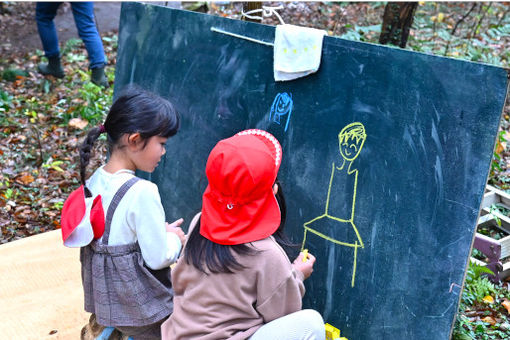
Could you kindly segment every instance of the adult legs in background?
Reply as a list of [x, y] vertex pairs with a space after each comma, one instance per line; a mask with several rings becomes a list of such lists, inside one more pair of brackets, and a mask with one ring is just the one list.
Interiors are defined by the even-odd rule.
[[36, 2], [36, 20], [39, 34], [43, 47], [46, 57], [52, 57], [59, 56], [59, 47], [58, 38], [55, 26], [53, 21], [56, 15], [58, 7], [63, 3], [61, 2]]
[[91, 2], [71, 2], [71, 6], [77, 30], [81, 39], [83, 40], [87, 51], [90, 64], [89, 65], [90, 69], [102, 67], [105, 65], [105, 58], [104, 49], [101, 38], [97, 30], [94, 18], [94, 4]]
[[265, 340], [269, 339], [280, 340], [325, 340], [325, 325], [322, 317], [316, 310], [306, 309], [285, 316], [274, 320], [264, 325], [255, 332], [250, 338], [250, 340]]
[[59, 78], [64, 77], [64, 72], [60, 63], [60, 54], [58, 38], [55, 26], [53, 21], [56, 15], [58, 7], [63, 3], [61, 2], [38, 2], [36, 5], [36, 20], [39, 34], [45, 54], [49, 61], [49, 64], [39, 64], [38, 68], [41, 73], [47, 75], [52, 75]]
[[89, 66], [91, 70], [91, 80], [94, 84], [107, 87], [108, 86], [108, 82], [104, 74], [105, 58], [104, 49], [101, 38], [97, 30], [94, 18], [94, 6], [93, 2], [71, 2], [71, 6], [76, 26], [80, 37], [83, 41], [87, 50], [89, 61]]
[[[94, 16], [94, 6], [93, 2], [71, 2], [71, 6], [76, 27], [80, 37], [84, 43], [87, 50], [91, 72], [91, 80], [94, 84], [107, 87], [109, 85], [104, 73], [104, 69], [106, 61], [103, 44], [95, 23]], [[45, 54], [48, 59], [48, 64], [39, 64], [38, 68], [41, 73], [45, 75], [52, 75], [59, 78], [64, 77], [64, 72], [60, 62], [60, 54], [58, 38], [54, 22], [58, 7], [63, 3], [61, 2], [53, 2], [49, 3], [39, 2], [36, 5], [36, 19], [39, 33]]]

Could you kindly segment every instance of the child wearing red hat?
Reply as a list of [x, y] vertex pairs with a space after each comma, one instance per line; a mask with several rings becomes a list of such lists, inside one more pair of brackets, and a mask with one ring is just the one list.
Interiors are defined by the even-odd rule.
[[[99, 325], [108, 326], [103, 332], [112, 331], [112, 327], [135, 339], [161, 339], [160, 325], [173, 311], [173, 293], [171, 287], [169, 266], [178, 259], [185, 233], [179, 228], [182, 218], [170, 225], [165, 222], [165, 216], [156, 184], [135, 177], [135, 169], [152, 172], [165, 152], [165, 144], [168, 138], [176, 134], [179, 126], [179, 116], [170, 102], [149, 92], [133, 88], [120, 94], [110, 109], [103, 126], [91, 129], [80, 150], [80, 167], [82, 186], [70, 195], [63, 207], [61, 220], [64, 245], [72, 247], [81, 247], [82, 281], [84, 290], [85, 310], [93, 314]], [[89, 163], [91, 148], [102, 132], [107, 134], [110, 156], [106, 164], [97, 169], [89, 179], [85, 181], [86, 167]]]
[[209, 155], [206, 167], [206, 173], [209, 183], [203, 195], [202, 212], [196, 215], [190, 225], [189, 235], [183, 253], [172, 272], [172, 282], [174, 290], [174, 312], [162, 326], [162, 339], [188, 339], [325, 339], [324, 323], [320, 314], [313, 310], [302, 310], [302, 298], [305, 292], [303, 282], [312, 272], [315, 259], [311, 254], [306, 257], [302, 252], [292, 264], [282, 247], [282, 230], [285, 219], [285, 204], [280, 186], [275, 184], [282, 157], [282, 149], [276, 138], [265, 131], [253, 129], [241, 132], [230, 138], [218, 142]]

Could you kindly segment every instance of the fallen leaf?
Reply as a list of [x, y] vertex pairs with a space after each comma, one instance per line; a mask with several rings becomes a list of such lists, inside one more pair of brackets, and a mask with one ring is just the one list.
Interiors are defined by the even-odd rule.
[[75, 98], [70, 102], [79, 104], [84, 103], [84, 100], [80, 98]]
[[73, 128], [77, 129], [82, 130], [88, 125], [88, 121], [80, 118], [74, 118], [69, 121], [68, 125]]
[[500, 304], [505, 307], [508, 313], [510, 314], [510, 301], [506, 299]]
[[483, 300], [485, 302], [490, 304], [494, 303], [494, 300], [492, 296], [488, 295], [484, 297]]
[[20, 141], [22, 142], [26, 140], [26, 136], [22, 135], [16, 135], [18, 136], [14, 136], [10, 139], [9, 143], [19, 143]]
[[50, 217], [56, 217], [58, 214], [56, 212], [50, 211], [45, 212], [46, 215]]
[[21, 183], [19, 184], [27, 185], [33, 182], [34, 181], [34, 177], [31, 174], [27, 173], [22, 173], [21, 175], [16, 178], [16, 182]]
[[498, 154], [500, 154], [505, 150], [506, 146], [506, 142], [500, 142], [498, 141], [495, 152]]
[[496, 320], [492, 317], [490, 316], [488, 316], [486, 317], [482, 319], [480, 319], [484, 322], [488, 323], [492, 325], [495, 325], [496, 324]]

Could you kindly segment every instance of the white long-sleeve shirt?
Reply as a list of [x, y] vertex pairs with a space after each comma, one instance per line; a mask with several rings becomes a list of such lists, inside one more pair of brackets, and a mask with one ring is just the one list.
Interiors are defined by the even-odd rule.
[[[168, 266], [177, 260], [182, 246], [179, 237], [174, 233], [166, 232], [165, 221], [165, 215], [157, 186], [152, 182], [141, 179], [130, 188], [120, 202], [113, 216], [108, 245], [121, 245], [138, 242], [141, 249], [142, 256], [147, 266], [153, 269], [161, 269]], [[99, 167], [87, 181], [87, 186], [94, 196], [101, 195], [103, 208], [106, 217], [107, 211], [113, 197], [122, 184], [134, 176], [134, 172], [130, 170], [120, 170], [112, 174]]]

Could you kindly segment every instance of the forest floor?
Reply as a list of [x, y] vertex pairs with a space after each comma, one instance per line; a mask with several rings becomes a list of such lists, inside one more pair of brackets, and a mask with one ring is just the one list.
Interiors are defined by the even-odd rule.
[[[57, 24], [61, 34], [62, 60], [67, 75], [62, 80], [41, 76], [35, 68], [43, 59], [34, 19], [35, 4], [24, 2], [4, 2], [0, 20], [0, 98], [0, 244], [60, 227], [59, 218], [65, 197], [79, 185], [78, 160], [77, 148], [88, 128], [102, 122], [111, 103], [113, 88], [104, 89], [90, 83], [90, 73], [87, 69], [88, 62], [83, 44], [74, 33], [66, 33], [65, 20]], [[407, 46], [409, 50], [490, 64], [508, 68], [510, 64], [510, 3], [482, 2], [475, 3], [427, 2], [418, 6]], [[331, 35], [347, 39], [376, 43], [379, 35], [385, 3], [287, 2], [279, 12], [285, 23], [324, 29]], [[472, 337], [480, 332], [481, 338], [494, 339], [508, 335], [504, 327], [510, 328], [510, 302], [507, 312], [504, 306], [506, 295], [500, 297], [495, 293], [494, 302], [499, 308], [491, 307], [480, 298], [475, 298], [471, 304], [461, 305], [462, 317], [457, 324], [459, 340], [465, 333]], [[501, 118], [500, 130], [489, 177], [489, 183], [504, 190], [510, 190], [510, 101], [508, 99]], [[97, 19], [108, 60], [107, 73], [111, 85], [113, 85], [117, 45], [117, 31]], [[209, 3], [209, 14], [240, 19], [241, 3]], [[90, 169], [104, 162], [104, 142], [94, 154]], [[119, 13], [115, 6], [104, 14], [105, 20], [115, 27]], [[263, 18], [262, 23], [270, 25], [279, 24], [275, 16]], [[473, 280], [477, 280], [477, 268], [470, 268]], [[280, 6], [276, 1], [265, 5]], [[63, 14], [71, 9], [62, 7]]]

